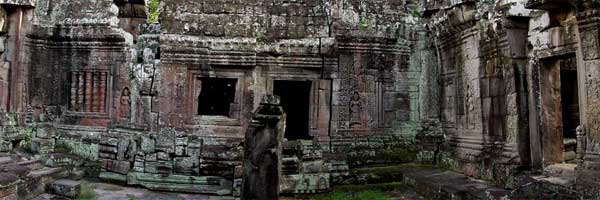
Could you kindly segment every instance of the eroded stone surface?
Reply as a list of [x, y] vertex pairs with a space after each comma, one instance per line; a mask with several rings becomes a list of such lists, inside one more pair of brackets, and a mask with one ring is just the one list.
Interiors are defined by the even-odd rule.
[[[280, 95], [288, 109], [301, 108], [289, 127], [303, 127], [301, 133], [285, 140], [281, 159], [284, 185], [282, 192], [307, 193], [324, 191], [332, 184], [343, 182], [350, 168], [411, 162], [432, 163], [476, 177], [490, 180], [507, 188], [518, 188], [514, 176], [524, 171], [540, 171], [547, 166], [565, 161], [577, 163], [575, 187], [588, 199], [596, 195], [600, 189], [598, 168], [599, 80], [598, 4], [592, 1], [513, 0], [509, 1], [398, 1], [384, 0], [362, 1], [228, 1], [224, 0], [187, 2], [182, 0], [161, 1], [159, 24], [146, 24], [147, 12], [142, 1], [80, 0], [6, 0], [0, 3], [0, 153], [31, 152], [47, 167], [73, 169], [70, 173], [162, 190], [234, 194], [239, 191], [244, 151], [244, 137], [262, 97], [272, 94]], [[50, 176], [49, 169], [25, 169], [13, 166], [10, 171], [18, 176]], [[176, 182], [181, 176], [190, 182]]]
[[56, 195], [57, 195], [70, 198], [75, 198], [79, 196], [80, 194], [81, 187], [81, 183], [78, 181], [69, 180], [65, 179], [62, 179], [54, 181], [47, 186], [47, 190], [52, 193]]

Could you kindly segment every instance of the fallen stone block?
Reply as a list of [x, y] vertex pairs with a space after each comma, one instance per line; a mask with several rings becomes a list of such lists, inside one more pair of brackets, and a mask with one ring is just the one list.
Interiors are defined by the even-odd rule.
[[300, 194], [306, 194], [317, 193], [329, 190], [330, 186], [330, 175], [327, 173], [317, 173], [315, 174], [304, 174], [284, 175], [281, 177], [280, 186], [280, 192], [289, 194], [293, 193]]
[[197, 157], [177, 157], [179, 158], [175, 158], [175, 162], [174, 171], [178, 173], [191, 174], [198, 174], [199, 172], [199, 161]]
[[19, 181], [18, 177], [16, 175], [9, 173], [0, 173], [0, 199], [5, 199], [10, 200], [17, 199], [17, 185]]
[[330, 168], [331, 164], [325, 162], [321, 160], [316, 160], [312, 161], [305, 161], [300, 163], [301, 167], [301, 172], [304, 173], [311, 173], [328, 172]]
[[140, 148], [142, 152], [147, 153], [151, 153], [155, 152], [156, 144], [155, 140], [149, 137], [145, 136], [143, 136], [141, 140], [141, 144]]
[[0, 140], [0, 152], [8, 152], [12, 150], [12, 143], [11, 143], [7, 141]]
[[126, 174], [130, 171], [131, 167], [131, 163], [128, 161], [120, 161], [114, 160], [102, 159], [102, 168], [108, 171], [110, 171], [122, 174]]
[[61, 179], [48, 184], [47, 189], [50, 193], [61, 196], [72, 198], [79, 196], [81, 188], [81, 183], [78, 181], [69, 180], [65, 179]]
[[164, 152], [158, 152], [157, 154], [157, 158], [158, 160], [167, 161], [171, 160], [169, 154], [168, 154]]
[[128, 150], [130, 145], [130, 141], [126, 139], [124, 139], [119, 141], [117, 155], [117, 160], [124, 160], [126, 159], [127, 151]]
[[55, 144], [54, 139], [49, 139], [34, 138], [31, 142], [31, 151], [34, 153], [42, 154], [46, 154], [54, 152], [54, 146]]

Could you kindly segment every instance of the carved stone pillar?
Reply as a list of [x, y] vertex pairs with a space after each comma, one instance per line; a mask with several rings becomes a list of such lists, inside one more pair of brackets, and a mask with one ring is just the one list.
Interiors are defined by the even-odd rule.
[[279, 97], [275, 96], [266, 96], [263, 99], [245, 134], [245, 146], [243, 168], [243, 180], [241, 194], [241, 200], [275, 200], [279, 199], [279, 179], [281, 172], [282, 145], [284, 137], [285, 123], [285, 115], [281, 106]]
[[600, 149], [600, 69], [600, 52], [599, 38], [600, 16], [600, 10], [591, 3], [586, 1], [588, 3], [579, 3], [577, 16], [579, 35], [580, 52], [581, 59], [578, 59], [579, 78], [579, 83], [583, 83], [583, 89], [580, 89], [581, 94], [580, 105], [582, 111], [581, 120], [585, 134], [578, 134], [578, 137], [582, 137], [580, 141], [585, 141], [585, 146], [578, 144], [583, 154], [579, 157], [583, 159], [577, 170], [577, 190], [588, 196], [598, 194], [600, 186]]

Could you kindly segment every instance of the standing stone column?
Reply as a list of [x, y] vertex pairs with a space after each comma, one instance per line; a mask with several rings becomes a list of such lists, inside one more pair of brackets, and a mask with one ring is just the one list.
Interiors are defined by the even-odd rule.
[[577, 190], [585, 198], [589, 198], [596, 197], [600, 192], [600, 157], [597, 155], [600, 150], [600, 118], [600, 67], [600, 39], [598, 36], [600, 32], [600, 12], [598, 5], [591, 1], [579, 1], [577, 7], [578, 11], [577, 16], [579, 36], [579, 43], [580, 57], [578, 61], [578, 69], [580, 100], [581, 114], [582, 130], [585, 134], [581, 141], [585, 141], [585, 144], [577, 144], [581, 147], [586, 147], [578, 150], [583, 152], [582, 162], [577, 168]]
[[279, 197], [279, 179], [281, 172], [281, 167], [282, 145], [284, 136], [285, 124], [285, 115], [281, 106], [279, 97], [270, 95], [264, 97], [247, 130], [245, 136], [245, 147], [243, 169], [243, 180], [241, 194], [241, 200], [277, 200]]

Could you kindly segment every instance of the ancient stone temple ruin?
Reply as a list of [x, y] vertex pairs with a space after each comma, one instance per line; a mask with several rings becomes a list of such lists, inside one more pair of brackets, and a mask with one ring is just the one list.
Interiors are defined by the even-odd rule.
[[[600, 2], [595, 0], [75, 0], [0, 0], [0, 199], [76, 198], [82, 195], [82, 181], [183, 194], [198, 194], [237, 198], [246, 190], [271, 191], [277, 187], [261, 188], [258, 182], [277, 183], [282, 196], [310, 198], [311, 194], [326, 193], [351, 185], [378, 184], [399, 185], [431, 199], [547, 199], [598, 198], [600, 190]], [[266, 169], [277, 169], [263, 177], [249, 179], [245, 174]]]

